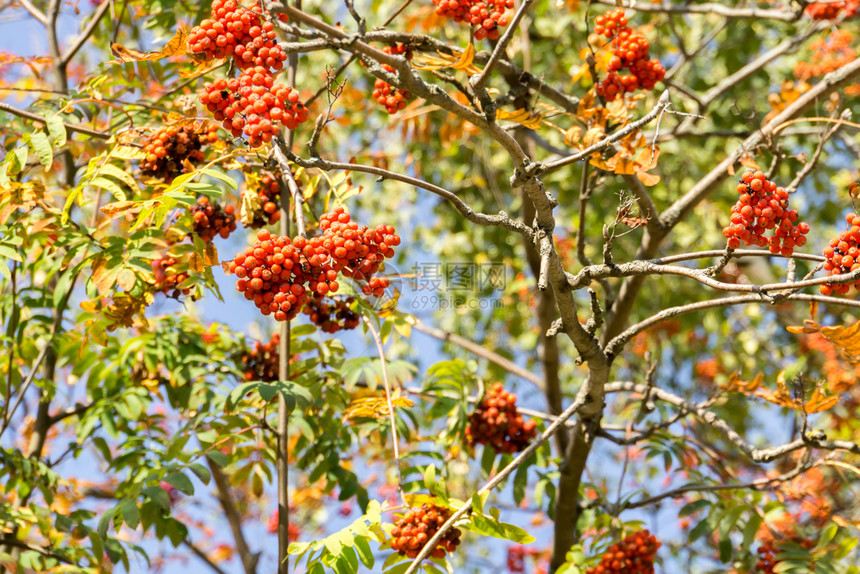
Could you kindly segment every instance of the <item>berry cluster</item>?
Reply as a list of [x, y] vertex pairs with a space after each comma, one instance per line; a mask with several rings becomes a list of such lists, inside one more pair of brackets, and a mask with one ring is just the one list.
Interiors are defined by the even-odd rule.
[[200, 198], [191, 211], [194, 219], [193, 226], [194, 233], [205, 241], [211, 241], [217, 235], [225, 239], [236, 229], [235, 207], [231, 204], [224, 207], [219, 203], [212, 204], [207, 196]]
[[179, 286], [190, 276], [185, 272], [177, 272], [170, 268], [177, 264], [177, 260], [169, 256], [164, 256], [151, 262], [155, 279], [154, 291], [163, 293], [169, 296], [176, 297], [180, 294], [188, 295], [192, 290], [189, 288], [179, 289]]
[[[828, 271], [830, 275], [837, 275], [855, 271], [860, 268], [860, 216], [855, 213], [850, 213], [845, 217], [849, 228], [830, 241], [829, 246], [822, 251], [827, 260], [824, 264], [824, 270]], [[844, 295], [849, 292], [851, 284], [847, 283], [840, 284], [825, 284], [820, 287], [820, 292], [825, 295], [837, 294]], [[860, 280], [852, 285], [860, 292]]]
[[[391, 258], [394, 254], [394, 248], [400, 244], [400, 237], [396, 235], [394, 227], [389, 225], [378, 225], [374, 230], [351, 221], [350, 215], [341, 207], [320, 217], [320, 228], [324, 234], [317, 240], [316, 254], [321, 259], [327, 257], [331, 259], [331, 268], [358, 281], [367, 281], [362, 287], [363, 294], [378, 297], [383, 296], [383, 290], [390, 285], [387, 277], [373, 277], [379, 270], [385, 258]], [[326, 294], [324, 285], [320, 284], [316, 292], [322, 295]], [[331, 288], [329, 292], [336, 292], [337, 288]]]
[[141, 174], [169, 180], [187, 170], [186, 161], [193, 162], [199, 162], [203, 160], [204, 156], [201, 149], [204, 144], [216, 142], [218, 126], [213, 124], [197, 122], [180, 126], [170, 126], [161, 128], [144, 142], [144, 152], [146, 156], [140, 161]]
[[534, 420], [525, 421], [517, 412], [516, 403], [516, 395], [506, 392], [501, 383], [495, 383], [487, 392], [484, 398], [470, 415], [466, 435], [467, 440], [470, 445], [483, 444], [492, 446], [497, 452], [506, 453], [514, 453], [524, 449], [536, 435], [536, 425]]
[[798, 80], [805, 81], [821, 76], [836, 70], [855, 60], [857, 56], [854, 46], [856, 45], [854, 37], [850, 32], [842, 30], [834, 30], [825, 38], [818, 38], [809, 44], [812, 54], [809, 62], [805, 61], [799, 61], [794, 68], [794, 75]]
[[[384, 106], [389, 114], [393, 114], [404, 108], [412, 97], [409, 92], [392, 86], [381, 79], [376, 79], [374, 86], [373, 97], [379, 105]], [[393, 46], [386, 46], [383, 50], [385, 53], [395, 55], [404, 55], [408, 61], [412, 59], [412, 52], [404, 44], [398, 43]], [[388, 73], [395, 73], [394, 68], [384, 63], [382, 66]]]
[[264, 315], [273, 314], [276, 320], [284, 321], [293, 319], [303, 307], [308, 298], [315, 295], [323, 296], [339, 291], [338, 273], [366, 283], [362, 286], [363, 292], [380, 297], [388, 283], [386, 278], [374, 277], [385, 258], [394, 256], [393, 246], [399, 245], [400, 239], [394, 232], [393, 227], [381, 225], [374, 229], [358, 226], [341, 207], [320, 217], [322, 235], [310, 238], [298, 236], [291, 241], [288, 237], [273, 236], [265, 229], [258, 231], [256, 244], [236, 256], [229, 266], [229, 271], [239, 277], [235, 287], [249, 300], [253, 300]]
[[[613, 101], [620, 95], [626, 92], [632, 92], [638, 89], [651, 90], [665, 77], [665, 70], [658, 60], [650, 58], [650, 44], [641, 34], [634, 32], [627, 26], [628, 21], [622, 9], [615, 9], [597, 17], [595, 28], [596, 33], [612, 39], [611, 45], [613, 53], [608, 65], [609, 73], [596, 87], [596, 92], [608, 101]], [[621, 75], [617, 73], [627, 67], [631, 74]]]
[[513, 0], [432, 0], [436, 8], [436, 14], [452, 19], [458, 22], [464, 22], [477, 27], [474, 34], [476, 40], [487, 38], [495, 40], [501, 36], [500, 28], [508, 25], [509, 19], [505, 15], [506, 10], [515, 8]]
[[[723, 235], [728, 238], [728, 248], [737, 249], [742, 241], [747, 245], [767, 246], [772, 253], [790, 257], [794, 247], [802, 247], [806, 242], [806, 235], [809, 231], [809, 226], [805, 222], [795, 223], [798, 219], [797, 211], [788, 208], [788, 192], [766, 178], [765, 174], [760, 171], [747, 171], [739, 181], [737, 188], [740, 197], [731, 210], [731, 224], [723, 229]], [[764, 234], [768, 230], [775, 230], [771, 237], [765, 239]]]
[[[429, 504], [425, 504], [417, 510], [409, 511], [396, 522], [391, 534], [392, 538], [391, 547], [400, 554], [414, 559], [438, 529], [450, 516], [450, 511], [443, 507]], [[461, 532], [455, 527], [446, 532], [444, 536], [429, 555], [434, 558], [443, 558], [447, 552], [452, 554], [459, 544]]]
[[268, 343], [255, 342], [253, 348], [244, 350], [239, 359], [243, 367], [246, 380], [253, 381], [273, 382], [279, 379], [279, 354], [280, 336], [276, 332]]
[[[262, 7], [258, 1], [249, 7], [241, 6], [236, 0], [213, 0], [211, 7], [211, 18], [202, 21], [199, 25], [192, 28], [188, 37], [189, 51], [203, 61], [233, 56], [236, 66], [241, 69], [259, 66], [274, 70], [282, 70], [286, 55], [277, 43], [273, 23], [261, 20]], [[282, 15], [281, 20], [287, 19], [286, 15]]]
[[815, 20], [833, 20], [843, 15], [845, 19], [855, 16], [860, 10], [860, 0], [844, 0], [846, 1], [826, 2], [813, 2], [806, 6], [805, 13]]
[[341, 330], [353, 330], [360, 324], [360, 316], [350, 308], [354, 301], [353, 297], [341, 298], [325, 298], [319, 295], [315, 295], [306, 302], [303, 312], [308, 315], [311, 322], [319, 327], [323, 332], [331, 334]]
[[255, 190], [248, 189], [243, 193], [252, 195], [248, 198], [243, 197], [243, 205], [246, 206], [247, 212], [243, 212], [243, 224], [253, 229], [258, 229], [262, 227], [276, 223], [280, 218], [280, 212], [278, 208], [280, 200], [280, 186], [278, 180], [270, 174], [265, 174], [259, 181]]
[[280, 130], [278, 122], [291, 130], [307, 120], [308, 110], [299, 100], [299, 93], [291, 87], [280, 85], [274, 85], [274, 78], [265, 67], [257, 66], [246, 69], [238, 78], [220, 78], [214, 82], [205, 84], [199, 95], [199, 100], [223, 125], [236, 138], [243, 134], [247, 135], [250, 147], [255, 148], [269, 142]]
[[626, 536], [621, 542], [610, 547], [602, 557], [600, 564], [587, 570], [585, 574], [654, 574], [654, 558], [661, 544], [648, 530], [642, 530]]

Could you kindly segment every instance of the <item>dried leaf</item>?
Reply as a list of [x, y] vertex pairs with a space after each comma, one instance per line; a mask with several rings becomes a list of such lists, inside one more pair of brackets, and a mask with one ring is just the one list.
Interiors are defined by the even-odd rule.
[[171, 56], [182, 55], [186, 53], [186, 48], [188, 32], [184, 26], [179, 26], [175, 35], [161, 50], [146, 52], [142, 52], [135, 50], [126, 48], [117, 43], [111, 43], [110, 47], [112, 52], [120, 60], [109, 63], [122, 63], [153, 60], [157, 60]]
[[140, 202], [134, 201], [118, 201], [101, 206], [99, 210], [111, 219], [118, 217], [125, 214], [135, 215], [140, 212], [141, 207]]
[[527, 128], [535, 130], [539, 128], [543, 117], [537, 113], [531, 113], [522, 108], [514, 111], [498, 110], [496, 115], [496, 119], [517, 123]]
[[758, 171], [762, 169], [759, 166], [748, 152], [743, 154], [739, 160], [741, 165], [749, 169]]

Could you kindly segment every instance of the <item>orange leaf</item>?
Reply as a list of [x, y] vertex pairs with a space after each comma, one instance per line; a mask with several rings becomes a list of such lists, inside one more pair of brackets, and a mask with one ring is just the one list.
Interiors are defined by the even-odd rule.
[[133, 215], [139, 212], [141, 208], [140, 206], [140, 202], [132, 201], [117, 201], [100, 207], [100, 210], [107, 216], [112, 219], [127, 213]]
[[744, 153], [739, 160], [742, 165], [747, 168], [753, 170], [760, 171], [761, 169], [758, 164], [757, 164], [749, 153]]
[[113, 61], [110, 63], [117, 63], [156, 60], [172, 56], [185, 54], [188, 32], [184, 26], [179, 26], [175, 35], [161, 50], [144, 52], [126, 48], [117, 43], [111, 43], [110, 46], [112, 53], [119, 58], [119, 61]]
[[657, 184], [661, 181], [661, 177], [658, 175], [650, 174], [643, 171], [639, 171], [635, 173], [637, 177], [647, 188], [653, 186]]

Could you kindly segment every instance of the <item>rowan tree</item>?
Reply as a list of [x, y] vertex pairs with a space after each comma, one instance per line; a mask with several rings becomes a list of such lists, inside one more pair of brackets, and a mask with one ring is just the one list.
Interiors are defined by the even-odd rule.
[[555, 0], [214, 0], [210, 2], [10, 0], [2, 5], [9, 42], [0, 55], [3, 163], [0, 167], [0, 310], [4, 323], [0, 364], [0, 572], [289, 572], [611, 572], [858, 573], [857, 455], [860, 358], [860, 220], [855, 203], [860, 143], [851, 113], [860, 100], [858, 1], [646, 2]]

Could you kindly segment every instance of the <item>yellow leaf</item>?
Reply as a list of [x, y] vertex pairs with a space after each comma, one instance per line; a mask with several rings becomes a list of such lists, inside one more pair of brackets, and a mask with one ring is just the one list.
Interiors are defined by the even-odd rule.
[[458, 69], [470, 75], [479, 74], [481, 70], [472, 64], [475, 52], [474, 48], [471, 44], [462, 52], [455, 52], [451, 55], [439, 53], [437, 57], [424, 54], [416, 54], [411, 61], [412, 67], [419, 70], [428, 71], [433, 71], [450, 68]]
[[146, 154], [142, 148], [126, 145], [118, 145], [111, 151], [111, 156], [116, 158], [130, 160], [139, 160], [145, 158]]
[[[389, 417], [388, 400], [383, 396], [381, 397], [370, 397], [358, 399], [351, 402], [344, 412], [343, 420], [348, 420], [356, 418], [370, 418], [380, 420]], [[393, 407], [410, 407], [414, 405], [413, 401], [405, 397], [401, 397], [398, 388], [391, 394], [391, 402]]]
[[218, 265], [218, 255], [217, 250], [212, 241], [206, 243], [205, 247], [204, 260], [205, 265], [210, 266]]
[[582, 139], [582, 143], [584, 147], [589, 147], [595, 144], [601, 140], [605, 137], [605, 129], [601, 126], [596, 126], [588, 129]]
[[119, 58], [119, 61], [113, 61], [110, 63], [117, 63], [156, 60], [172, 56], [185, 54], [188, 32], [184, 26], [179, 26], [175, 35], [161, 50], [146, 52], [142, 52], [135, 50], [126, 48], [117, 43], [111, 43], [110, 47], [113, 54]]
[[578, 142], [579, 142], [582, 136], [582, 128], [578, 126], [573, 126], [564, 132], [564, 141], [566, 145], [570, 146], [574, 146]]
[[537, 113], [530, 113], [524, 109], [519, 109], [514, 111], [498, 110], [496, 116], [496, 120], [501, 120], [508, 121], [520, 124], [530, 129], [538, 129], [541, 124], [542, 116]]
[[134, 272], [128, 268], [123, 268], [117, 275], [117, 283], [123, 290], [127, 292], [131, 290], [134, 286], [136, 282], [136, 278]]
[[459, 58], [450, 68], [461, 70], [465, 70], [472, 64], [475, 54], [475, 50], [474, 45], [470, 42], [466, 49], [462, 53]]
[[438, 504], [439, 500], [432, 496], [425, 494], [404, 494], [403, 497], [407, 505], [411, 508], [416, 508], [426, 504]]

